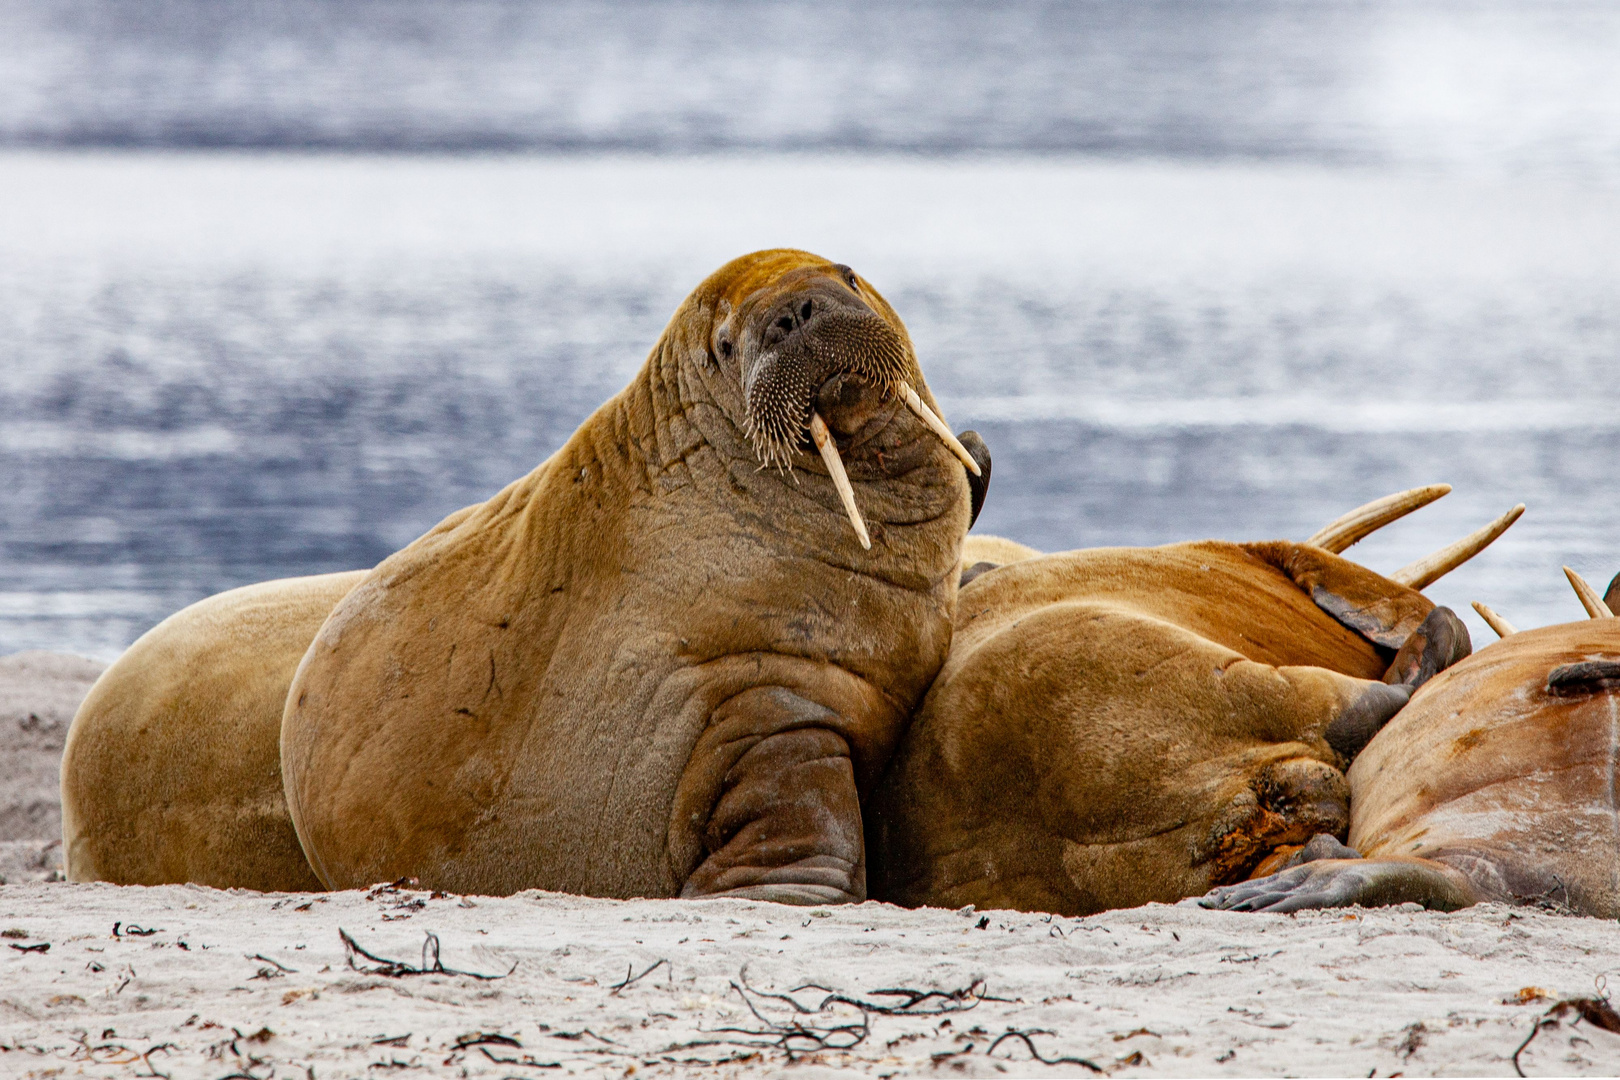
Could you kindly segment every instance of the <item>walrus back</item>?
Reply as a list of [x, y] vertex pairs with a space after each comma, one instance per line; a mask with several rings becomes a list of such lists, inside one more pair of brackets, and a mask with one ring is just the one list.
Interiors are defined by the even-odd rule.
[[[1254, 550], [1265, 546], [1201, 540], [1149, 548], [1092, 548], [1024, 559], [976, 579], [960, 599], [956, 641], [946, 670], [976, 638], [1051, 603], [1080, 601], [1116, 603], [1183, 628], [1257, 662], [1280, 666], [1315, 666], [1360, 678], [1382, 678], [1390, 657], [1321, 608], [1300, 586]], [[1343, 574], [1374, 574], [1343, 560], [1332, 560]], [[992, 612], [989, 622], [978, 620], [980, 610]]]
[[283, 799], [278, 744], [281, 712], [288, 685], [309, 642], [334, 605], [365, 575], [360, 571], [266, 582], [219, 594], [177, 612], [137, 640], [98, 680], [74, 717], [63, 754], [62, 785], [65, 866], [70, 880], [144, 884], [186, 883], [283, 891], [318, 890], [321, 886], [305, 861]]
[[1561, 893], [1546, 898], [1605, 918], [1620, 914], [1620, 828], [1614, 786], [1620, 755], [1620, 694], [1602, 685], [1549, 688], [1549, 675], [1558, 668], [1599, 657], [1620, 658], [1620, 621], [1599, 619], [1522, 631], [1488, 646], [1430, 681], [1367, 747], [1348, 772], [1353, 792], [1350, 844], [1365, 856], [1443, 858], [1455, 865], [1474, 866], [1488, 862], [1505, 891], [1527, 899], [1549, 888]]

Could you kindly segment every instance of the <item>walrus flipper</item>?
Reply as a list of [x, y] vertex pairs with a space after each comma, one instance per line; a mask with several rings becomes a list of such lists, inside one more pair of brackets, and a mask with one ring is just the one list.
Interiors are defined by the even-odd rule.
[[1412, 689], [1404, 684], [1392, 685], [1373, 683], [1366, 686], [1359, 696], [1346, 706], [1328, 723], [1323, 736], [1326, 742], [1348, 762], [1353, 760], [1378, 732], [1410, 700]]
[[969, 530], [975, 524], [984, 504], [991, 475], [991, 456], [987, 446], [981, 436], [975, 430], [965, 430], [958, 435], [958, 440], [978, 465], [980, 470], [979, 476], [969, 472], [966, 476], [970, 491], [970, 507]]
[[1471, 654], [1471, 640], [1466, 627], [1451, 609], [1442, 606], [1434, 608], [1401, 647], [1384, 677], [1386, 683], [1405, 686], [1414, 691], [1430, 678]]
[[1475, 904], [1479, 898], [1467, 877], [1454, 868], [1430, 859], [1324, 859], [1305, 863], [1270, 876], [1213, 889], [1198, 901], [1201, 907], [1229, 910], [1266, 912], [1282, 914], [1305, 909], [1353, 906], [1372, 907], [1414, 902], [1432, 910], [1451, 911]]
[[707, 856], [688, 878], [680, 894], [685, 898], [723, 896], [807, 905], [859, 902], [866, 897], [864, 846], [860, 807], [849, 743], [833, 726], [838, 718], [828, 710], [783, 688], [753, 689], [728, 705], [734, 723], [740, 708], [758, 714], [759, 727], [772, 733], [737, 741], [747, 746], [728, 770], [702, 839]]
[[1273, 565], [1293, 580], [1321, 609], [1374, 644], [1392, 650], [1399, 650], [1435, 606], [1417, 591], [1398, 584], [1358, 564], [1310, 545], [1284, 541], [1242, 543], [1244, 550]]

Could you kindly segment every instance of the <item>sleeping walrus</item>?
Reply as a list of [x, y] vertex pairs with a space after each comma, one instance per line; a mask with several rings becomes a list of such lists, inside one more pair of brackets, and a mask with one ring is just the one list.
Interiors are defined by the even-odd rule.
[[1207, 907], [1282, 912], [1307, 908], [1413, 902], [1448, 911], [1483, 901], [1538, 904], [1609, 919], [1620, 917], [1620, 832], [1616, 812], [1615, 772], [1620, 746], [1620, 625], [1607, 606], [1573, 571], [1567, 571], [1592, 619], [1517, 632], [1487, 608], [1480, 612], [1504, 636], [1423, 686], [1409, 706], [1374, 738], [1349, 771], [1351, 797], [1350, 847], [1313, 840], [1322, 856], [1271, 876], [1215, 890], [1200, 902]]
[[1417, 591], [1489, 543], [1520, 511], [1386, 579], [1335, 554], [1376, 528], [1450, 490], [1442, 485], [1396, 495], [1351, 512], [1304, 543], [1196, 542], [1153, 548], [1103, 548], [1034, 557], [1006, 548], [1013, 561], [989, 566], [998, 549], [984, 537], [968, 547], [951, 651], [881, 785], [869, 818], [876, 898], [909, 905], [1001, 907], [1075, 914], [1197, 895], [1285, 858], [1318, 833], [1345, 835], [1349, 791], [1342, 770], [1418, 684], [1468, 652], [1467, 631], [1449, 610], [1435, 607]]
[[726, 895], [805, 903], [857, 901], [867, 896], [862, 803], [949, 648], [960, 548], [978, 499], [968, 480], [982, 468], [937, 419], [904, 326], [880, 295], [848, 268], [800, 251], [761, 251], [726, 265], [687, 297], [632, 384], [598, 410], [548, 461], [483, 504], [385, 560], [336, 606], [305, 654], [288, 693], [280, 741], [286, 800], [305, 853], [321, 882], [336, 889], [409, 876], [432, 888], [501, 895], [533, 887], [610, 897]]

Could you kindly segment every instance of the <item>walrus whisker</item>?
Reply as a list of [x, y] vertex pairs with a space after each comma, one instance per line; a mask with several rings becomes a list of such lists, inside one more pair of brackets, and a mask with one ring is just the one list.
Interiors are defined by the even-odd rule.
[[1590, 618], [1594, 619], [1613, 618], [1614, 614], [1602, 598], [1584, 578], [1568, 566], [1564, 566], [1563, 571]]
[[1414, 488], [1392, 494], [1362, 505], [1340, 516], [1313, 534], [1305, 543], [1335, 554], [1340, 553], [1375, 531], [1444, 496], [1452, 490], [1451, 485], [1442, 483]]
[[1478, 601], [1474, 601], [1470, 604], [1492, 630], [1501, 638], [1517, 633], [1516, 627], [1491, 608]]
[[812, 438], [825, 463], [833, 483], [839, 494], [851, 523], [863, 548], [869, 550], [871, 545], [868, 533], [855, 501], [854, 492], [833, 439], [825, 422], [818, 412], [812, 412], [810, 426]]
[[969, 472], [976, 476], [981, 475], [981, 468], [972, 456], [950, 430], [943, 420], [924, 403], [914, 389], [905, 381], [897, 380], [894, 385], [907, 405], [945, 444], [962, 462]]
[[1397, 583], [1420, 591], [1486, 548], [1521, 516], [1526, 506], [1520, 503], [1494, 521], [1457, 541], [1388, 575], [1389, 579]]

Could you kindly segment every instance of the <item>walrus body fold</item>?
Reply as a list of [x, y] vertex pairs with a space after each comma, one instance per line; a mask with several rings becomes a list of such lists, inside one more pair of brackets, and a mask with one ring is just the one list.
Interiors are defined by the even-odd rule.
[[980, 568], [960, 593], [952, 649], [878, 791], [869, 826], [877, 874], [873, 896], [909, 905], [1005, 907], [1075, 914], [1185, 897], [1249, 875], [1279, 851], [1290, 852], [1319, 833], [1345, 835], [1349, 790], [1341, 770], [1383, 722], [1406, 702], [1412, 685], [1466, 650], [1466, 634], [1454, 617], [1415, 592], [1315, 546], [1285, 542], [1239, 544], [1210, 541], [1151, 548], [1103, 548], [1037, 556], [981, 538], [963, 556], [1010, 557], [1006, 564]]
[[1482, 901], [1540, 904], [1609, 919], [1620, 917], [1620, 828], [1617, 824], [1615, 774], [1620, 745], [1620, 620], [1601, 618], [1514, 633], [1474, 654], [1426, 684], [1407, 707], [1373, 739], [1348, 773], [1352, 793], [1349, 850], [1211, 893], [1205, 906], [1285, 912], [1304, 908], [1415, 902], [1447, 911]]
[[262, 583], [218, 594], [176, 613], [142, 636], [99, 678], [75, 715], [63, 753], [62, 776], [65, 869], [69, 880], [152, 885], [184, 882], [272, 891], [304, 891], [321, 889], [303, 854], [286, 807], [278, 755], [280, 719], [288, 685], [309, 641], [338, 601], [366, 575], [359, 571]]
[[[949, 647], [961, 541], [970, 520], [969, 482], [952, 451], [889, 390], [903, 383], [930, 400], [903, 327], [883, 299], [847, 269], [801, 252], [775, 251], [729, 263], [687, 298], [634, 382], [595, 413], [551, 459], [452, 525], [435, 530], [382, 563], [334, 609], [302, 660], [286, 700], [280, 750], [287, 801], [304, 850], [323, 884], [343, 888], [411, 875], [428, 887], [504, 894], [533, 887], [612, 897], [722, 894], [811, 903], [864, 899], [866, 866], [860, 807]], [[803, 436], [810, 417], [825, 418], [847, 471], [872, 549], [858, 545], [838, 490]]]

